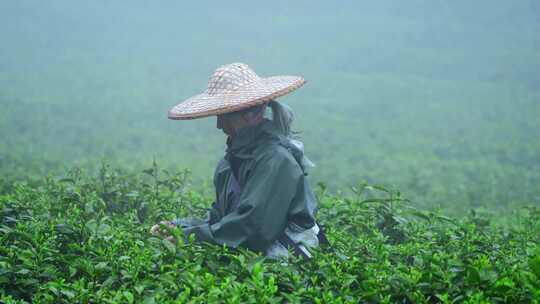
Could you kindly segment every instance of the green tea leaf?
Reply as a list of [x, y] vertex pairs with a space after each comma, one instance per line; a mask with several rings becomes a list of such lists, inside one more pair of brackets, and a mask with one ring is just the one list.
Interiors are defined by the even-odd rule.
[[128, 303], [133, 303], [134, 299], [134, 297], [132, 293], [128, 291], [124, 291], [123, 294], [123, 296], [127, 299]]
[[540, 278], [540, 253], [538, 254], [536, 254], [536, 255], [529, 259], [529, 263], [528, 263], [531, 270], [537, 277], [539, 280]]
[[167, 240], [162, 240], [161, 242], [164, 246], [171, 254], [175, 254], [176, 252], [176, 246], [174, 244]]

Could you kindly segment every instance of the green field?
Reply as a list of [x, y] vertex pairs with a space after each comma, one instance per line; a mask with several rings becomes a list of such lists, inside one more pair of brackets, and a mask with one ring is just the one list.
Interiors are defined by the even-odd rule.
[[[0, 2], [0, 252], [0, 287], [3, 297], [48, 302], [123, 302], [147, 298], [162, 303], [186, 295], [201, 303], [206, 296], [256, 302], [272, 301], [309, 302], [318, 296], [320, 301], [415, 302], [489, 301], [530, 303], [538, 300], [540, 169], [540, 8], [537, 0], [509, 1], [345, 1], [339, 2], [283, 1], [261, 4], [245, 1], [180, 3], [35, 1], [23, 0]], [[278, 99], [292, 107], [297, 117], [294, 126], [304, 141], [307, 155], [317, 166], [311, 170], [311, 182], [320, 194], [321, 218], [340, 254], [326, 252], [310, 263], [284, 267], [248, 253], [233, 253], [207, 246], [172, 247], [149, 237], [148, 228], [158, 220], [187, 213], [188, 201], [201, 213], [212, 201], [213, 167], [224, 154], [225, 138], [215, 127], [215, 118], [190, 121], [171, 121], [166, 118], [169, 107], [205, 89], [208, 78], [219, 65], [244, 61], [262, 76], [286, 74], [303, 75], [308, 83], [296, 92]], [[367, 183], [400, 193], [408, 207], [380, 211], [382, 204], [360, 204], [355, 191]], [[189, 183], [163, 185], [163, 191], [154, 191], [152, 181], [141, 172], [155, 162], [172, 176], [188, 171]], [[394, 243], [384, 227], [394, 225], [406, 238]], [[111, 167], [107, 181], [115, 190], [111, 197], [104, 188], [103, 163]], [[379, 225], [386, 211], [408, 221]], [[84, 177], [61, 180], [79, 170]], [[241, 292], [254, 295], [246, 299]]]
[[3, 109], [0, 113], [0, 169], [5, 179], [59, 175], [76, 165], [95, 171], [103, 157], [117, 166], [133, 172], [149, 166], [154, 158], [163, 166], [175, 170], [189, 168], [202, 187], [210, 182], [214, 165], [223, 154], [224, 140], [213, 119], [187, 122], [167, 121], [166, 112], [176, 103], [205, 89], [207, 78], [218, 65], [236, 61], [247, 62], [261, 75], [302, 74], [309, 82], [300, 91], [280, 99], [292, 106], [297, 115], [296, 129], [302, 133], [307, 152], [317, 165], [313, 173], [313, 181], [329, 184], [332, 189], [346, 191], [354, 184], [364, 181], [397, 187], [417, 203], [428, 208], [441, 206], [462, 211], [482, 206], [490, 210], [524, 204], [538, 204], [540, 192], [540, 74], [538, 6], [535, 1], [524, 1], [519, 4], [457, 1], [452, 4], [442, 2], [412, 1], [406, 6], [393, 2], [354, 4], [350, 3], [317, 5], [276, 3], [269, 9], [259, 9], [255, 4], [221, 5], [210, 11], [204, 3], [188, 6], [153, 6], [141, 3], [126, 5], [109, 3], [68, 5], [59, 1], [46, 5], [28, 1], [2, 4], [7, 26], [1, 30], [4, 43], [0, 59], [0, 102]]
[[[6, 303], [213, 303], [537, 303], [540, 299], [540, 249], [539, 245], [540, 208], [523, 208], [508, 216], [513, 222], [504, 229], [491, 227], [490, 219], [476, 213], [457, 219], [408, 207], [400, 194], [378, 187], [365, 186], [356, 188], [356, 195], [349, 197], [333, 196], [320, 187], [316, 192], [320, 202], [318, 218], [325, 226], [333, 249], [318, 250], [309, 262], [295, 259], [276, 261], [266, 259], [251, 252], [189, 242], [175, 244], [149, 236], [148, 227], [161, 219], [179, 216], [201, 216], [212, 200], [191, 189], [184, 173], [169, 175], [152, 167], [143, 175], [125, 176], [104, 166], [97, 177], [89, 178], [76, 169], [60, 180], [48, 179], [41, 187], [19, 184], [4, 190], [9, 193], [0, 197], [2, 225], [0, 229], [0, 295]], [[180, 238], [182, 231], [172, 232]]]

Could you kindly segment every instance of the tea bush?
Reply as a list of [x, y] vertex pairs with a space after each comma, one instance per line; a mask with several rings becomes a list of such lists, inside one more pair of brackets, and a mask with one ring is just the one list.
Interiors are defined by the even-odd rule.
[[[193, 239], [175, 244], [151, 236], [148, 231], [153, 223], [181, 216], [203, 216], [212, 198], [192, 190], [189, 183], [189, 172], [170, 173], [153, 167], [138, 175], [123, 173], [104, 165], [97, 176], [91, 178], [78, 169], [70, 170], [63, 179], [46, 178], [40, 182], [0, 182], [0, 296], [4, 303], [281, 303], [536, 303], [540, 300], [540, 209], [532, 207], [523, 208], [508, 216], [510, 224], [503, 226], [491, 223], [492, 219], [474, 212], [460, 219], [451, 218], [437, 213], [411, 208], [399, 192], [365, 184], [354, 186], [354, 196], [331, 195], [321, 183], [317, 189], [319, 204], [318, 218], [326, 230], [332, 246], [316, 250], [312, 259], [271, 260], [250, 251], [195, 243]], [[182, 231], [172, 230], [179, 239]]]

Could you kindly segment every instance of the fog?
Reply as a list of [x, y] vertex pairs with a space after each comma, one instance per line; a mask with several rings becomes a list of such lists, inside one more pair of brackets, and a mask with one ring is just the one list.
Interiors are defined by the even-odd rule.
[[308, 83], [300, 89], [277, 100], [292, 106], [296, 115], [295, 129], [301, 132], [307, 154], [316, 164], [311, 173], [312, 184], [325, 183], [334, 191], [345, 191], [360, 181], [394, 186], [417, 203], [431, 207], [461, 205], [467, 207], [513, 206], [525, 203], [540, 203], [540, 11], [538, 0], [508, 1], [395, 1], [274, 1], [270, 2], [236, 1], [197, 1], [192, 3], [173, 1], [1, 1], [0, 6], [0, 137], [0, 172], [5, 180], [27, 177], [60, 176], [75, 165], [94, 171], [105, 158], [114, 167], [135, 172], [151, 166], [153, 159], [161, 166], [172, 170], [191, 169], [194, 184], [208, 187], [214, 166], [225, 150], [225, 137], [215, 126], [215, 117], [190, 121], [168, 121], [166, 111], [179, 102], [206, 89], [208, 78], [219, 65], [244, 61], [261, 76], [303, 75]]

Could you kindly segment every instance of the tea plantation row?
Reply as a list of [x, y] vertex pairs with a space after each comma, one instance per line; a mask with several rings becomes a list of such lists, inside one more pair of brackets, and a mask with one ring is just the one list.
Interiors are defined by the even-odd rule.
[[[319, 206], [318, 219], [325, 226], [332, 248], [318, 250], [311, 260], [270, 260], [248, 251], [195, 243], [191, 240], [174, 244], [151, 236], [148, 231], [153, 223], [179, 216], [203, 216], [212, 199], [190, 189], [188, 172], [171, 173], [152, 168], [139, 175], [124, 174], [104, 166], [98, 176], [90, 177], [76, 169], [69, 172], [64, 179], [47, 178], [37, 183], [4, 181], [0, 185], [0, 296], [4, 303], [282, 303], [540, 303], [540, 210], [532, 207], [518, 210], [507, 218], [508, 225], [493, 225], [489, 219], [475, 213], [456, 219], [411, 208], [398, 192], [363, 184], [356, 186], [353, 197], [334, 196], [326, 192], [323, 184], [318, 187]], [[181, 231], [174, 231], [178, 238], [182, 238]]]

